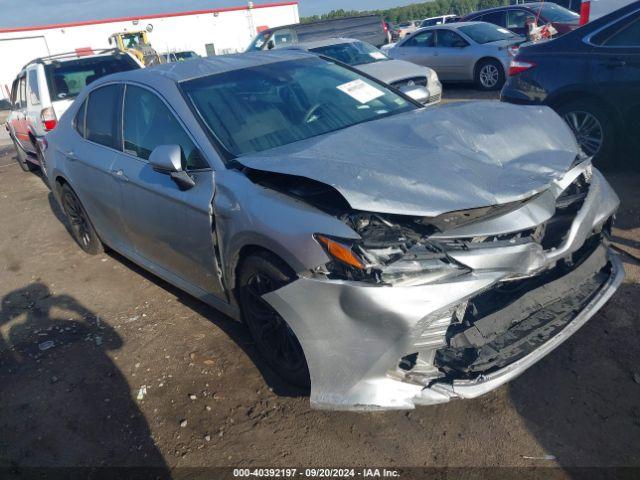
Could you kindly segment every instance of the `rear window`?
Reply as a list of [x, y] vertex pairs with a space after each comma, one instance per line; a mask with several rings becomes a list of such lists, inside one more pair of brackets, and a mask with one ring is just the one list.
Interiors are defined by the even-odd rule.
[[549, 22], [566, 23], [578, 23], [580, 18], [578, 14], [565, 8], [552, 3], [544, 3], [540, 8], [537, 13]]
[[110, 85], [96, 89], [90, 93], [86, 107], [85, 134], [85, 138], [90, 141], [109, 147], [118, 148], [118, 140], [119, 108], [121, 105], [121, 97], [122, 87], [119, 85]]
[[33, 69], [28, 72], [28, 95], [30, 104], [35, 106], [40, 104], [40, 97], [37, 71]]
[[479, 44], [483, 44], [515, 38], [517, 35], [507, 29], [488, 23], [479, 23], [476, 24], [459, 27], [459, 30], [465, 34], [477, 43]]
[[48, 85], [52, 101], [75, 98], [85, 86], [102, 77], [110, 74], [140, 68], [138, 64], [128, 55], [90, 57], [67, 61], [54, 62], [45, 67]]

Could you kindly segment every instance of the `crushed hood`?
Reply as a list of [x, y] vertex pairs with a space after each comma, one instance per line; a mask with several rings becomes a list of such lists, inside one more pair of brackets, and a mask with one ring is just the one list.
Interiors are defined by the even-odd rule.
[[266, 151], [237, 158], [240, 163], [253, 169], [304, 177], [330, 185], [340, 192], [353, 209], [372, 212], [433, 217], [449, 212], [507, 203], [525, 199], [548, 188], [550, 182], [563, 176], [573, 163], [579, 151], [574, 136], [561, 118], [548, 107], [520, 106], [492, 101], [460, 103], [413, 111], [370, 122]]

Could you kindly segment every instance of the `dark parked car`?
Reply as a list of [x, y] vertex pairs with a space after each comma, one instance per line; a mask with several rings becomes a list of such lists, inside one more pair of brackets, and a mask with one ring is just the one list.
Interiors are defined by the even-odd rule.
[[502, 91], [502, 100], [514, 103], [533, 104], [545, 104], [551, 106], [569, 123], [585, 153], [594, 156], [596, 163], [613, 165], [614, 147], [623, 139], [637, 142], [640, 137], [640, 33], [640, 2], [636, 1], [626, 7], [598, 19], [563, 37], [520, 48], [519, 52], [510, 67], [508, 82]]
[[508, 29], [520, 35], [527, 35], [527, 23], [535, 21], [538, 25], [547, 24], [552, 24], [559, 34], [567, 33], [577, 28], [579, 25], [580, 16], [574, 12], [551, 2], [535, 2], [488, 9], [472, 13], [463, 18], [461, 21], [482, 21], [495, 24]]
[[379, 47], [389, 42], [387, 24], [379, 15], [364, 15], [354, 17], [340, 18], [308, 23], [302, 23], [272, 28], [262, 31], [252, 42], [247, 51], [269, 50], [275, 48], [297, 43], [315, 41], [330, 38], [344, 37], [353, 38]]

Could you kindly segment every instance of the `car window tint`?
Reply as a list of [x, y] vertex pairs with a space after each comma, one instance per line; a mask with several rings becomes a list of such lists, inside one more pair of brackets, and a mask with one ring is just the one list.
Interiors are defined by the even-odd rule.
[[438, 30], [437, 37], [437, 43], [438, 47], [462, 47], [467, 45], [467, 42], [454, 32], [449, 30]]
[[500, 11], [496, 12], [493, 12], [483, 15], [479, 18], [474, 20], [482, 21], [493, 24], [501, 26], [506, 26], [505, 15], [505, 11]]
[[510, 29], [515, 28], [525, 28], [526, 24], [531, 22], [535, 22], [535, 17], [532, 13], [525, 10], [511, 10], [507, 12], [507, 23], [506, 27]]
[[48, 85], [52, 101], [75, 98], [85, 86], [106, 75], [141, 68], [130, 56], [125, 54], [82, 58], [78, 59], [53, 63], [45, 67]]
[[86, 107], [87, 101], [85, 100], [82, 105], [78, 111], [74, 120], [74, 126], [80, 135], [84, 137], [85, 135], [85, 117]]
[[94, 90], [89, 96], [86, 115], [85, 130], [85, 135], [87, 139], [93, 142], [113, 148], [117, 148], [117, 128], [119, 115], [118, 108], [121, 103], [121, 93], [122, 87], [119, 85], [110, 85]]
[[124, 149], [128, 153], [147, 160], [154, 149], [160, 145], [180, 145], [182, 152], [183, 168], [189, 169], [206, 168], [207, 164], [201, 156], [199, 151], [168, 108], [157, 95], [146, 89], [133, 86], [127, 86], [124, 105]]
[[11, 97], [11, 101], [12, 107], [16, 107], [17, 106], [18, 96], [18, 80], [14, 80], [13, 85], [12, 83]]
[[626, 47], [640, 47], [640, 19], [637, 19], [619, 30], [608, 38], [603, 44], [607, 46]]
[[40, 98], [38, 82], [37, 70], [33, 69], [28, 72], [28, 95], [29, 101], [31, 105], [40, 105]]
[[26, 107], [26, 78], [27, 77], [23, 76], [20, 78], [19, 91], [19, 102], [20, 108], [22, 108]]
[[406, 47], [435, 47], [435, 31], [431, 30], [429, 31], [420, 33], [415, 35], [402, 44], [401, 46]]

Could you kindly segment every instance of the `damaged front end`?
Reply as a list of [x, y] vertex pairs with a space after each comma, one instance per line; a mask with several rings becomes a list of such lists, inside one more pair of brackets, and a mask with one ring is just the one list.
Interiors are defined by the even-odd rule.
[[431, 218], [348, 211], [333, 213], [359, 235], [357, 239], [341, 239], [319, 232], [315, 237], [330, 260], [292, 283], [263, 297], [285, 318], [298, 337], [305, 352], [312, 380], [311, 402], [317, 407], [339, 409], [412, 408], [416, 405], [442, 403], [454, 398], [471, 398], [504, 384], [540, 359], [584, 324], [609, 299], [625, 275], [620, 262], [607, 245], [618, 198], [601, 175], [586, 161], [572, 168], [564, 177], [526, 199], [503, 205], [450, 213]]

